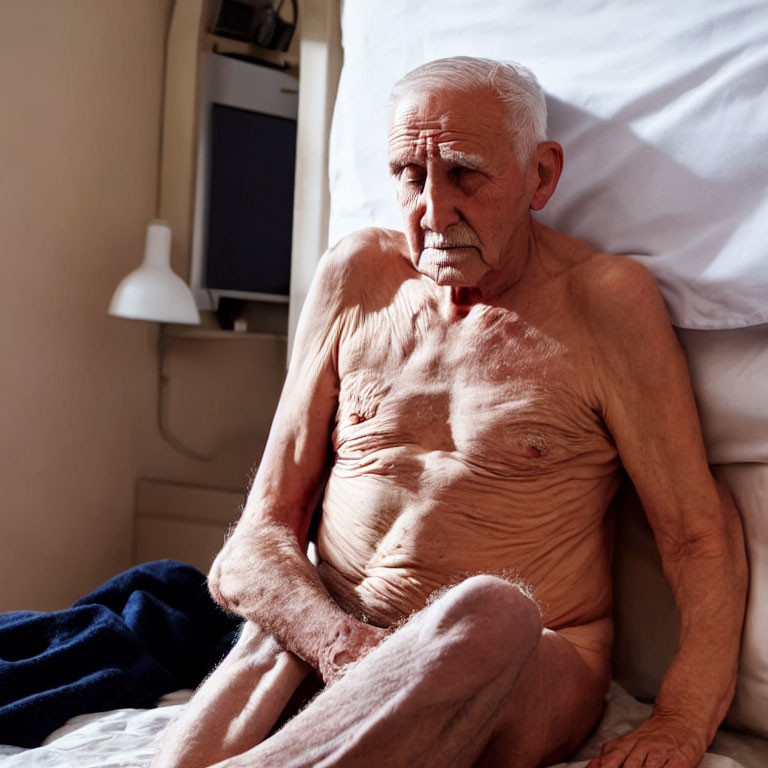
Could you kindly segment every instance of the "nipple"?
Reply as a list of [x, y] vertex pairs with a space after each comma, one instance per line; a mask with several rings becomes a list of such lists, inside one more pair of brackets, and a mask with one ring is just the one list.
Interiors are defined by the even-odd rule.
[[525, 455], [530, 458], [539, 458], [545, 455], [548, 451], [547, 443], [541, 438], [528, 436], [523, 446]]
[[350, 425], [357, 425], [375, 416], [377, 408], [375, 404], [370, 410], [366, 411], [349, 413], [346, 420]]

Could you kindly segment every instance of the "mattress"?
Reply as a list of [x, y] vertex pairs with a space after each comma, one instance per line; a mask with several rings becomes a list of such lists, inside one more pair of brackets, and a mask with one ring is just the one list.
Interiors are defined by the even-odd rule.
[[[148, 768], [153, 755], [155, 742], [169, 721], [176, 716], [193, 692], [189, 690], [183, 690], [164, 696], [153, 710], [121, 709], [108, 712], [78, 716], [53, 733], [41, 747], [27, 750], [0, 745], [0, 767], [12, 768]], [[583, 768], [589, 759], [598, 753], [600, 744], [609, 739], [627, 732], [647, 718], [651, 706], [637, 701], [614, 683], [608, 695], [606, 711], [599, 726], [571, 762], [557, 764], [557, 768]], [[764, 768], [768, 763], [768, 741], [722, 729], [702, 764], [703, 768]]]

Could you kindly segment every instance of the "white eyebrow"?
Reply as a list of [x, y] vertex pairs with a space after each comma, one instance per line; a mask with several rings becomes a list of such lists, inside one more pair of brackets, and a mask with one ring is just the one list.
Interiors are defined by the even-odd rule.
[[452, 149], [450, 147], [440, 146], [439, 151], [440, 157], [444, 160], [469, 169], [481, 172], [486, 172], [487, 168], [486, 162], [481, 156]]
[[411, 156], [408, 151], [399, 151], [397, 152], [391, 152], [388, 159], [388, 163], [390, 172], [393, 175], [400, 171], [408, 165], [412, 161]]
[[[474, 154], [452, 149], [450, 147], [440, 146], [438, 151], [441, 159], [447, 162], [484, 173], [487, 173], [487, 165], [485, 160], [479, 155]], [[411, 153], [408, 150], [390, 153], [389, 164], [390, 172], [394, 174], [406, 166], [413, 162]]]

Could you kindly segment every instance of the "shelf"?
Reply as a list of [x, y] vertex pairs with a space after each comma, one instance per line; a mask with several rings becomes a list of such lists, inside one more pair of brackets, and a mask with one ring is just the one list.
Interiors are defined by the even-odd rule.
[[179, 326], [173, 326], [168, 328], [167, 334], [169, 338], [205, 339], [244, 340], [254, 340], [287, 341], [287, 335], [274, 333], [242, 331], [202, 328], [191, 328]]
[[251, 43], [237, 40], [213, 34], [207, 33], [205, 37], [205, 49], [209, 51], [223, 55], [238, 56], [249, 60], [256, 64], [261, 64], [278, 68], [292, 74], [298, 78], [299, 72], [299, 56], [291, 53], [262, 48]]

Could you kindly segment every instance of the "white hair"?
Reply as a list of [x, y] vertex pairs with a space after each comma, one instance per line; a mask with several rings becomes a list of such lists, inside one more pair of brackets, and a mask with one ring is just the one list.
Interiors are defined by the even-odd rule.
[[538, 144], [546, 139], [547, 111], [544, 93], [535, 76], [530, 70], [513, 62], [461, 56], [431, 61], [416, 68], [397, 81], [392, 89], [389, 102], [392, 116], [396, 106], [406, 95], [445, 91], [465, 91], [485, 88], [496, 95], [507, 111], [507, 126], [512, 144], [519, 162], [526, 162]]

